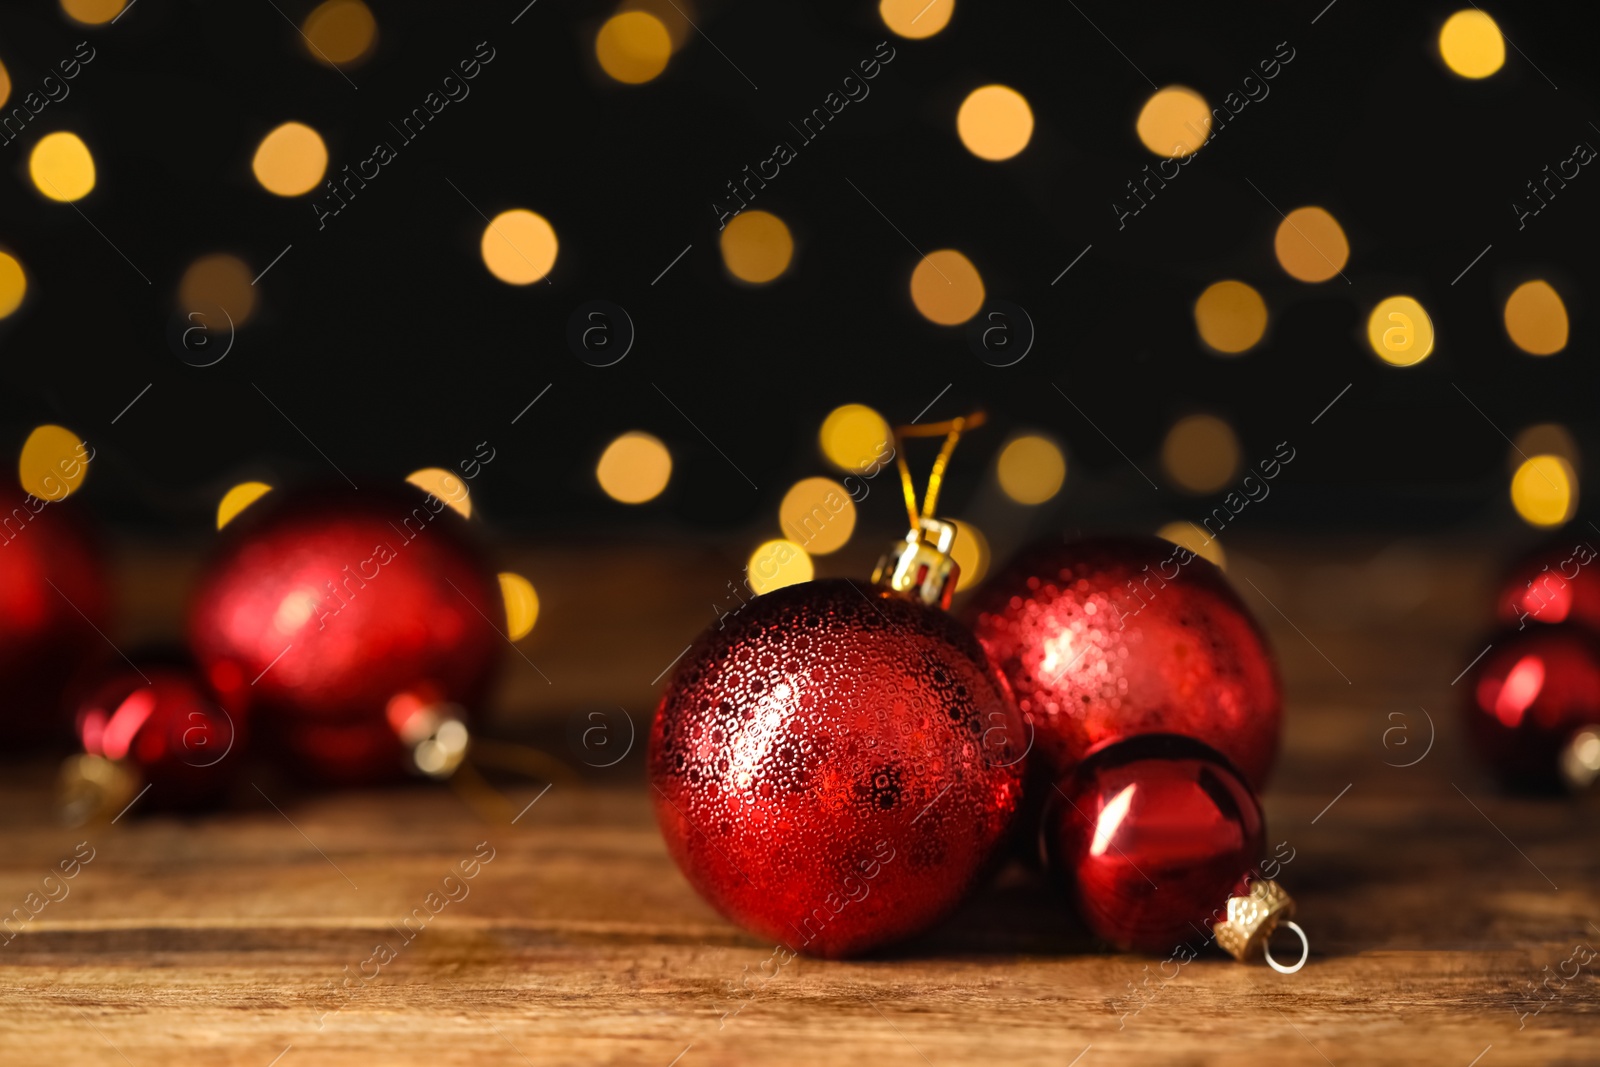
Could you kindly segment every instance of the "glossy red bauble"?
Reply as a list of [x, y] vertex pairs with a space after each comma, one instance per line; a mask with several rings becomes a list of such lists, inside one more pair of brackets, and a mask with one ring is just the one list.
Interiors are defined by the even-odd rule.
[[1523, 630], [1536, 623], [1553, 624], [1570, 621], [1600, 632], [1600, 558], [1588, 542], [1575, 538], [1571, 541], [1553, 543], [1522, 558], [1507, 573], [1496, 601], [1496, 616], [1500, 623]]
[[[1498, 636], [1464, 681], [1466, 728], [1479, 754], [1506, 787], [1533, 792], [1554, 792], [1563, 786], [1582, 787], [1593, 781], [1593, 773], [1584, 774], [1582, 745], [1569, 755], [1569, 749], [1587, 727], [1600, 734], [1600, 640], [1585, 628], [1569, 623], [1506, 632]], [[1578, 766], [1565, 766], [1568, 758], [1578, 758]], [[1592, 751], [1587, 762], [1596, 762]]]
[[99, 555], [69, 501], [48, 501], [25, 493], [13, 482], [0, 479], [0, 624], [0, 726], [9, 743], [30, 743], [68, 736], [71, 720], [62, 707], [63, 689], [91, 656], [106, 646], [95, 628], [107, 629], [108, 599], [104, 570]]
[[129, 793], [151, 787], [140, 799], [141, 806], [174, 808], [197, 807], [216, 801], [234, 781], [243, 753], [244, 714], [223, 708], [193, 671], [173, 664], [145, 662], [136, 667], [123, 667], [96, 687], [80, 702], [76, 715], [76, 729], [84, 754], [117, 764], [127, 776]]
[[1265, 782], [1277, 752], [1283, 696], [1275, 665], [1261, 630], [1215, 565], [1175, 545], [1155, 538], [1097, 538], [1065, 543], [1045, 542], [1027, 549], [981, 589], [967, 611], [975, 633], [1012, 687], [1019, 707], [1036, 733], [1032, 755], [1051, 779], [1068, 771], [1097, 746], [1145, 733], [1176, 733], [1200, 739], [1225, 754], [1257, 789]]
[[970, 633], [939, 610], [844, 580], [825, 580], [789, 587], [756, 598], [699, 639], [668, 683], [651, 730], [648, 769], [656, 812], [670, 852], [691, 883], [718, 910], [747, 929], [801, 952], [832, 957], [857, 954], [922, 931], [954, 908], [991, 863], [1012, 822], [1021, 793], [1022, 729], [1009, 695]]
[[468, 542], [463, 519], [435, 496], [368, 490], [269, 494], [226, 527], [224, 548], [207, 572], [192, 602], [189, 624], [190, 644], [206, 676], [217, 691], [250, 707], [254, 727], [284, 749], [292, 766], [315, 779], [344, 783], [379, 780], [403, 773], [409, 744], [405, 737], [419, 713], [451, 707], [453, 714], [469, 711], [482, 699], [499, 649], [504, 612], [496, 581]]
[[1116, 947], [1160, 954], [1211, 940], [1213, 923], [1225, 918], [1228, 898], [1244, 891], [1244, 880], [1261, 856], [1265, 826], [1257, 799], [1237, 771], [1217, 751], [1189, 738], [1170, 735], [1147, 735], [1107, 746], [1089, 757], [1059, 783], [1047, 806], [1042, 839], [1049, 867], [1063, 880], [1089, 930]]

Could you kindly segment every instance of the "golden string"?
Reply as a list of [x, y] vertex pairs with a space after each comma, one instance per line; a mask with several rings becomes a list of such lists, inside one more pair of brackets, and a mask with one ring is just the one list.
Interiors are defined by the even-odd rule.
[[[964, 430], [980, 427], [986, 420], [986, 414], [980, 409], [968, 415], [938, 423], [901, 425], [892, 429], [897, 465], [899, 471], [911, 529], [919, 529], [921, 518], [932, 518], [950, 458]], [[927, 488], [919, 509], [913, 478], [904, 451], [903, 438], [933, 437], [944, 435], [945, 439], [929, 475]]]
[[488, 767], [512, 772], [535, 780], [583, 785], [580, 776], [564, 763], [541, 750], [520, 744], [473, 738], [470, 744], [469, 753], [448, 780], [460, 799], [488, 824], [508, 824], [515, 809], [510, 800], [484, 777], [478, 767]]

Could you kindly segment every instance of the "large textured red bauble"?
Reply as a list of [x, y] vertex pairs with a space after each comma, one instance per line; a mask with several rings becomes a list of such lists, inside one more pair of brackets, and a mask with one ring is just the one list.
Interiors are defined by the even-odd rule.
[[1578, 789], [1592, 784], [1600, 765], [1600, 640], [1584, 627], [1566, 623], [1502, 633], [1468, 675], [1464, 704], [1467, 730], [1480, 756], [1506, 787], [1533, 792], [1553, 792], [1565, 785]]
[[209, 682], [224, 696], [237, 697], [251, 710], [253, 725], [284, 749], [292, 764], [314, 779], [343, 783], [380, 780], [402, 774], [419, 720], [469, 712], [484, 694], [502, 637], [490, 619], [505, 619], [496, 581], [470, 545], [462, 518], [434, 495], [368, 490], [270, 493], [228, 526], [226, 545], [205, 576], [192, 602], [189, 624], [190, 644]]
[[967, 611], [975, 633], [1010, 683], [1020, 709], [1036, 733], [1032, 750], [1051, 779], [1068, 771], [1094, 747], [1143, 733], [1175, 733], [1197, 738], [1223, 752], [1259, 790], [1277, 754], [1283, 696], [1275, 665], [1262, 632], [1214, 564], [1157, 538], [1097, 538], [1066, 543], [1044, 542], [1025, 550], [979, 592]]
[[23, 492], [14, 482], [0, 478], [0, 692], [0, 726], [9, 743], [35, 743], [48, 738], [69, 736], [70, 718], [62, 707], [63, 689], [91, 656], [106, 647], [96, 628], [107, 629], [108, 598], [104, 570], [99, 555], [69, 501], [48, 501]]
[[971, 634], [943, 612], [848, 580], [824, 580], [781, 589], [755, 599], [696, 641], [665, 690], [650, 734], [648, 769], [656, 812], [670, 852], [691, 883], [719, 911], [746, 928], [800, 952], [831, 957], [854, 955], [917, 933], [952, 910], [993, 860], [1016, 812], [1021, 790], [1022, 728], [1008, 693]]
[[1534, 623], [1554, 624], [1569, 621], [1600, 631], [1600, 561], [1595, 550], [1585, 541], [1575, 539], [1548, 545], [1522, 558], [1507, 573], [1496, 602], [1496, 615], [1500, 623], [1523, 629]]
[[[180, 665], [144, 661], [136, 667], [123, 666], [96, 687], [78, 704], [76, 729], [84, 754], [112, 765], [124, 784], [122, 802], [129, 802], [147, 785], [151, 788], [140, 798], [142, 807], [189, 808], [215, 802], [233, 782], [243, 754], [244, 716], [237, 708], [232, 713], [216, 701], [196, 674]], [[80, 789], [75, 799], [91, 809], [105, 794], [101, 777], [98, 790]], [[89, 775], [79, 775], [78, 786], [90, 785]], [[115, 807], [100, 812], [109, 818], [117, 814]]]
[[1061, 782], [1047, 805], [1043, 837], [1047, 861], [1076, 899], [1083, 921], [1099, 937], [1121, 949], [1165, 953], [1211, 940], [1212, 924], [1226, 917], [1228, 898], [1244, 891], [1243, 880], [1261, 856], [1265, 826], [1258, 802], [1247, 784], [1219, 753], [1193, 739], [1171, 735], [1147, 735], [1107, 746], [1089, 757]]

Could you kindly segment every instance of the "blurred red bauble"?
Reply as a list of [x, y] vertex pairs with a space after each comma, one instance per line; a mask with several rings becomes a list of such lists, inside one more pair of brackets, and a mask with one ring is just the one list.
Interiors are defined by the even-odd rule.
[[1554, 624], [1570, 621], [1600, 632], [1600, 559], [1587, 542], [1575, 540], [1550, 544], [1522, 558], [1507, 573], [1496, 601], [1496, 621], [1521, 630], [1535, 623]]
[[967, 611], [975, 633], [1013, 689], [1019, 708], [1035, 733], [1032, 756], [1038, 780], [1054, 779], [1069, 771], [1095, 747], [1145, 733], [1175, 733], [1198, 739], [1221, 751], [1258, 790], [1264, 784], [1277, 753], [1283, 697], [1276, 667], [1262, 632], [1215, 565], [1163, 539], [1107, 537], [1065, 543], [1043, 542], [1025, 550], [980, 590]]
[[63, 810], [70, 822], [80, 823], [97, 814], [110, 819], [137, 796], [145, 808], [193, 808], [215, 803], [234, 781], [243, 750], [244, 714], [224, 708], [207, 690], [202, 680], [191, 670], [178, 665], [145, 661], [133, 667], [121, 666], [78, 704], [75, 727], [83, 751], [63, 766]]
[[802, 952], [831, 958], [857, 954], [922, 931], [952, 910], [988, 868], [1011, 824], [1021, 793], [1021, 724], [1009, 695], [972, 635], [938, 608], [845, 580], [821, 580], [761, 595], [700, 637], [668, 683], [652, 727], [647, 761], [656, 812], [670, 852], [691, 883], [718, 910], [745, 928]]
[[1177, 735], [1146, 735], [1099, 749], [1059, 783], [1046, 808], [1043, 842], [1048, 864], [1075, 898], [1082, 918], [1093, 933], [1118, 948], [1162, 954], [1210, 940], [1212, 925], [1224, 917], [1229, 898], [1245, 891], [1243, 880], [1262, 855], [1264, 820], [1254, 793], [1225, 759], [1207, 745]]
[[1565, 623], [1502, 633], [1468, 675], [1464, 705], [1467, 730], [1480, 756], [1505, 786], [1516, 790], [1539, 792], [1587, 788], [1600, 776], [1600, 639], [1581, 626]]
[[24, 493], [13, 480], [0, 479], [0, 626], [0, 721], [9, 742], [30, 743], [69, 736], [70, 719], [62, 707], [63, 690], [71, 679], [104, 644], [96, 629], [107, 629], [108, 593], [102, 560], [70, 502], [50, 501]]
[[285, 755], [292, 768], [315, 780], [351, 785], [399, 776], [410, 761], [428, 773], [448, 773], [465, 750], [464, 719], [485, 693], [503, 636], [496, 629], [506, 618], [496, 579], [472, 548], [463, 519], [437, 496], [370, 489], [268, 494], [227, 526], [223, 550], [208, 570], [191, 604], [189, 642], [210, 684], [226, 698], [236, 698], [251, 711], [253, 726]]

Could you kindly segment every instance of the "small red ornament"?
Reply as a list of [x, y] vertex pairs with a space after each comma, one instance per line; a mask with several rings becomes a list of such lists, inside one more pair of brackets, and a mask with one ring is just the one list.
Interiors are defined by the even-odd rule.
[[218, 801], [232, 783], [243, 751], [243, 714], [237, 709], [231, 712], [215, 700], [195, 673], [181, 665], [144, 661], [136, 666], [121, 668], [91, 691], [78, 707], [75, 727], [84, 753], [68, 759], [62, 768], [63, 812], [69, 822], [81, 823], [93, 816], [113, 817], [136, 797], [150, 808], [199, 808]]
[[454, 770], [466, 750], [464, 718], [484, 695], [502, 638], [491, 619], [505, 619], [496, 581], [473, 550], [461, 517], [433, 494], [369, 490], [273, 493], [228, 525], [226, 545], [206, 574], [191, 605], [189, 641], [207, 678], [219, 693], [247, 706], [260, 733], [282, 748], [293, 766], [314, 779], [347, 785], [397, 777], [407, 767], [442, 776]]
[[25, 493], [14, 482], [0, 478], [0, 625], [0, 723], [9, 742], [28, 744], [67, 736], [70, 722], [62, 707], [63, 689], [94, 653], [106, 646], [96, 630], [107, 628], [108, 599], [102, 560], [70, 502], [45, 500]]
[[1265, 783], [1277, 751], [1283, 698], [1275, 664], [1262, 632], [1214, 564], [1159, 538], [1105, 538], [1064, 543], [1044, 542], [1025, 550], [980, 591], [967, 611], [976, 634], [1011, 685], [1019, 707], [1036, 734], [1033, 749], [1049, 779], [1066, 773], [1097, 746], [1144, 733], [1176, 733], [1202, 740], [1228, 756], [1256, 789]]
[[1576, 541], [1550, 544], [1519, 560], [1507, 574], [1496, 602], [1496, 616], [1500, 623], [1522, 630], [1534, 623], [1554, 624], [1570, 621], [1600, 632], [1600, 562], [1595, 551], [1586, 541]]
[[731, 920], [794, 951], [828, 957], [855, 955], [923, 931], [955, 908], [1000, 853], [1021, 797], [1022, 724], [1006, 688], [970, 632], [944, 613], [958, 573], [949, 553], [956, 528], [930, 516], [943, 466], [963, 427], [981, 420], [976, 416], [914, 431], [948, 434], [919, 518], [903, 456], [898, 454], [913, 529], [880, 564], [872, 586], [834, 578], [788, 587], [758, 597], [702, 635], [678, 666], [664, 693], [651, 729], [647, 764], [656, 813], [671, 856], [701, 895]]
[[[1154, 953], [1174, 952], [1212, 939], [1240, 959], [1263, 951], [1275, 925], [1293, 915], [1293, 903], [1275, 882], [1261, 879], [1252, 865], [1262, 856], [1265, 820], [1249, 786], [1220, 753], [1189, 737], [1153, 734], [1115, 743], [1093, 753], [1058, 784], [1046, 808], [1043, 841], [1047, 862], [1066, 885], [1090, 931], [1120, 949]], [[1268, 963], [1286, 972], [1300, 968], [1280, 966], [1267, 954]], [[1302, 938], [1299, 926], [1287, 923]]]
[[1577, 791], [1591, 786], [1600, 776], [1600, 639], [1579, 625], [1565, 623], [1502, 633], [1468, 675], [1464, 705], [1467, 730], [1481, 757], [1507, 788], [1532, 792], [1554, 792], [1564, 787]]

